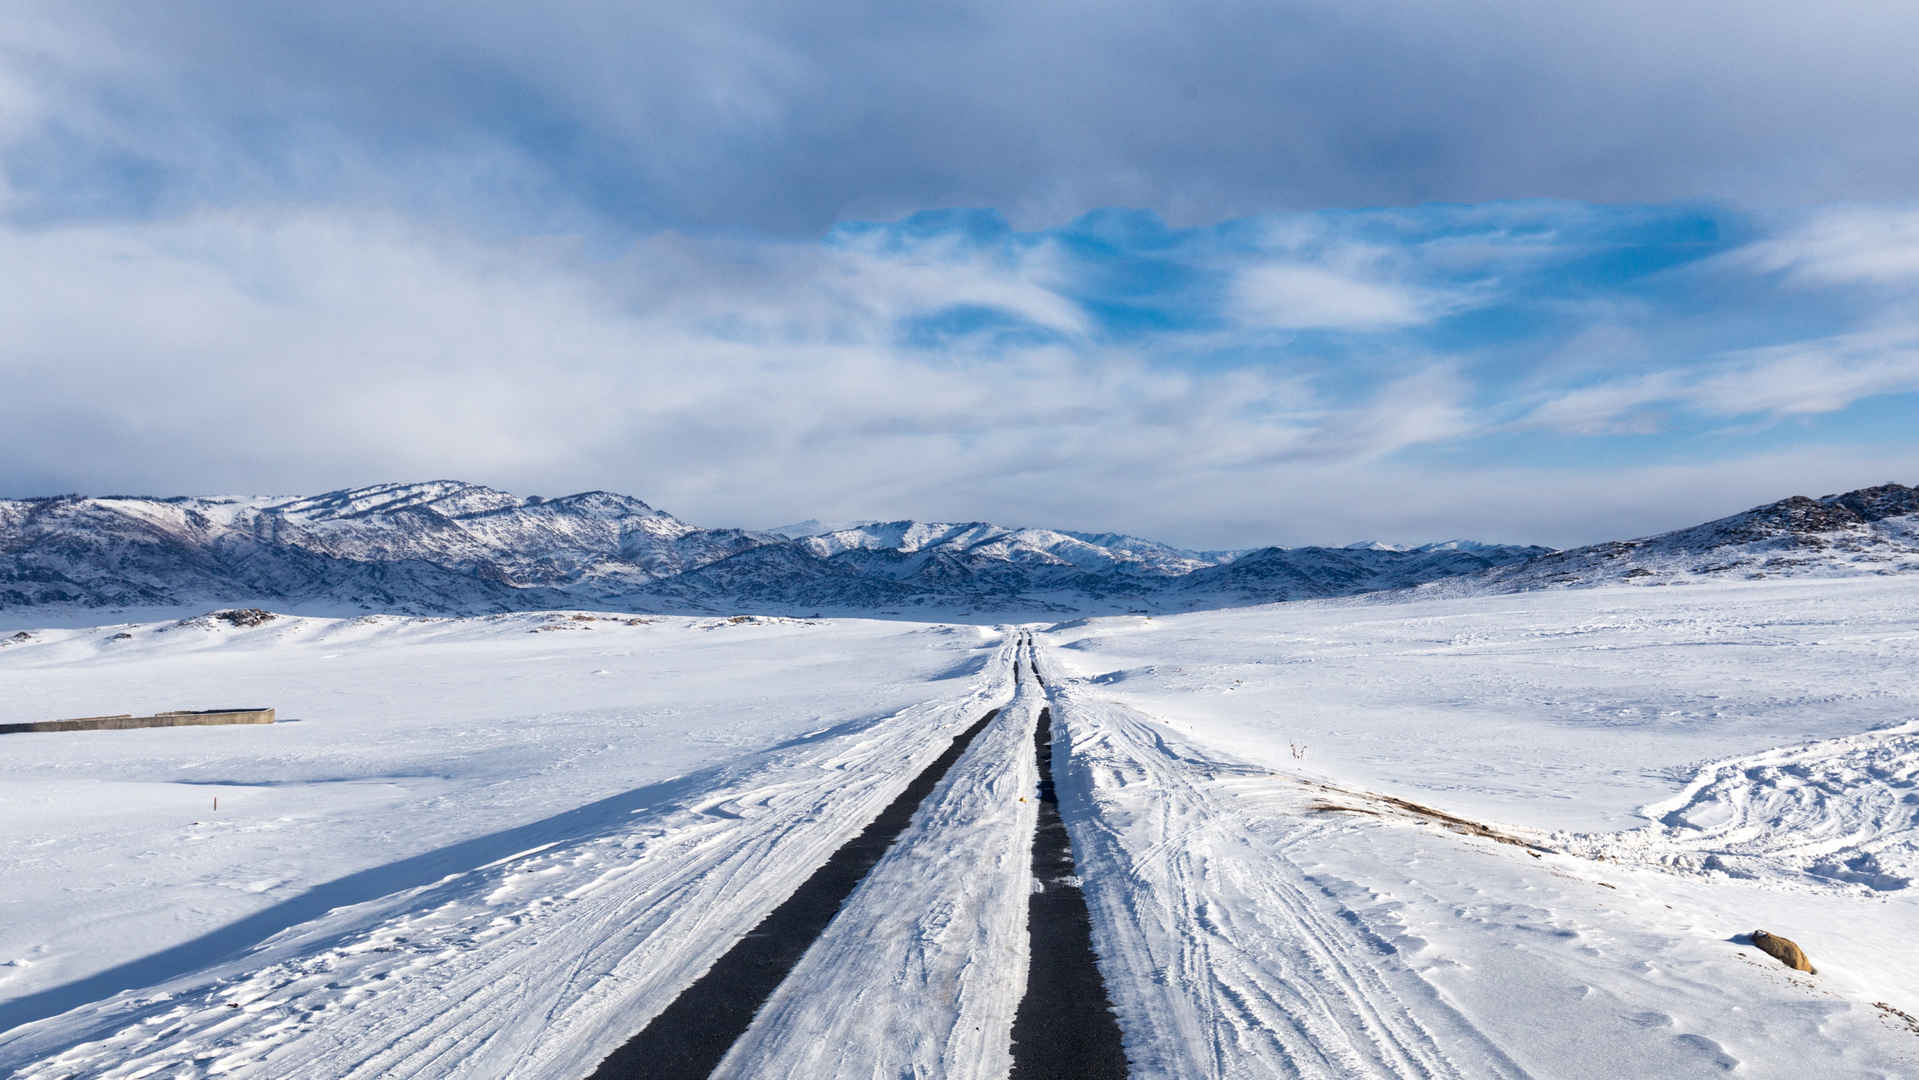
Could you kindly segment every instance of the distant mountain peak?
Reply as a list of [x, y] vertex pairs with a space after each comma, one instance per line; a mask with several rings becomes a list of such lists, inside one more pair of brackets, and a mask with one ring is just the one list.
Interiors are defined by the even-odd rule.
[[878, 523], [872, 520], [860, 520], [831, 522], [810, 518], [803, 521], [787, 524], [764, 530], [770, 534], [796, 540], [808, 537], [863, 528]]
[[568, 508], [601, 515], [637, 515], [671, 517], [668, 513], [653, 507], [637, 497], [597, 489], [552, 498], [531, 497], [523, 501], [526, 506], [544, 506], [550, 508]]
[[1475, 551], [1495, 549], [1506, 546], [1470, 539], [1456, 538], [1448, 540], [1433, 542], [1420, 545], [1411, 550], [1424, 551]]
[[309, 521], [334, 520], [425, 509], [450, 517], [519, 505], [523, 500], [504, 492], [480, 485], [450, 480], [438, 480], [419, 483], [390, 483], [345, 489], [290, 500], [266, 509], [287, 517]]

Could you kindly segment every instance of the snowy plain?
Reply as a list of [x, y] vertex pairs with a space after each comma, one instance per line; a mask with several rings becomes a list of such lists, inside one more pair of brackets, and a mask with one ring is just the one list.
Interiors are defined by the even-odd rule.
[[[0, 746], [0, 1068], [24, 1076], [580, 1076], [663, 1007], [986, 709], [1003, 708], [722, 1065], [721, 1075], [1004, 1076], [1010, 1016], [1024, 989], [1024, 891], [1037, 708], [1055, 709], [1055, 775], [1134, 1076], [1919, 1076], [1919, 979], [1915, 765], [1919, 764], [1919, 581], [1882, 577], [1568, 590], [1485, 597], [1316, 601], [1172, 616], [1092, 618], [1037, 629], [1039, 684], [1015, 674], [1013, 627], [846, 620], [580, 619], [561, 613], [459, 619], [282, 617], [255, 629], [193, 623], [39, 629], [0, 650], [0, 711], [19, 720], [188, 706], [274, 704], [286, 722], [274, 727], [9, 735]], [[1761, 926], [1801, 941], [1820, 971], [1792, 973], [1740, 940]]]
[[[716, 871], [694, 883], [666, 880], [665, 916], [731, 925], [714, 906], [743, 891], [745, 904], [767, 906], [902, 786], [911, 767], [938, 752], [932, 736], [989, 708], [975, 700], [1011, 677], [988, 664], [1005, 637], [990, 630], [897, 623], [627, 619], [555, 614], [476, 619], [277, 619], [259, 628], [162, 623], [40, 632], [0, 653], [8, 715], [82, 715], [244, 699], [275, 705], [283, 721], [270, 727], [112, 732], [11, 735], [0, 749], [0, 831], [7, 885], [0, 920], [0, 1030], [110, 994], [182, 977], [200, 986], [199, 969], [239, 952], [231, 973], [272, 966], [250, 947], [291, 927], [297, 942], [269, 954], [334, 965], [344, 925], [378, 936], [427, 906], [450, 918], [466, 902], [481, 934], [543, 907], [538, 852], [590, 879], [635, 862], [701, 875], [658, 849], [662, 840], [690, 862], [764, 859], [733, 826], [749, 816], [777, 831], [782, 865], [735, 882]], [[324, 1051], [307, 1075], [406, 1071], [351, 1034], [370, 1060]], [[581, 1075], [628, 1025], [616, 1010], [614, 1032], [539, 1075]], [[138, 1054], [118, 1044], [77, 1065], [50, 1064], [45, 1075], [80, 1075]], [[80, 1032], [119, 1028], [128, 1012], [75, 1020]], [[191, 1060], [194, 1048], [171, 1034], [150, 1049]], [[422, 1075], [472, 1075], [463, 1063], [421, 1063]], [[643, 926], [616, 936], [608, 948], [648, 941]], [[479, 1051], [500, 1072], [523, 1055]], [[693, 947], [723, 947], [725, 937], [684, 935]], [[372, 909], [328, 922], [323, 915], [358, 904]], [[22, 1064], [12, 1045], [0, 1048], [0, 1068]], [[520, 977], [543, 980], [549, 972], [535, 962]], [[322, 989], [314, 998], [337, 1008], [341, 995]], [[387, 944], [347, 950], [391, 957]], [[606, 857], [578, 858], [601, 839]], [[621, 899], [643, 892], [623, 881]]]
[[[1906, 1017], [1919, 1002], [1919, 899], [1904, 876], [1918, 851], [1919, 581], [1881, 578], [1604, 588], [1441, 600], [1318, 601], [1170, 617], [1073, 621], [1040, 636], [1061, 685], [1078, 781], [1094, 813], [1084, 874], [1107, 935], [1101, 943], [1139, 1076], [1531, 1075], [1535, 1076], [1919, 1076], [1919, 1030]], [[1816, 977], [1789, 972], [1742, 941], [1761, 927], [1796, 939], [1813, 954]], [[1461, 836], [1380, 796], [1440, 809], [1534, 847]]]

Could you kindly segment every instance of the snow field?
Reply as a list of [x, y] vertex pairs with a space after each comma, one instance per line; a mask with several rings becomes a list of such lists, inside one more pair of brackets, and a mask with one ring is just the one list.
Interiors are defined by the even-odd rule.
[[[252, 892], [253, 914], [236, 922], [189, 907], [207, 885], [198, 879], [159, 889], [147, 925], [183, 923], [204, 934], [152, 955], [164, 936], [87, 941], [85, 915], [57, 902], [61, 877], [27, 879], [45, 898], [7, 932], [92, 961], [128, 963], [36, 994], [0, 998], [1, 1027], [61, 1012], [0, 1034], [0, 1066], [27, 1076], [237, 1075], [416, 1076], [581, 1075], [660, 1008], [886, 802], [961, 728], [1012, 692], [1010, 647], [972, 629], [879, 625], [708, 628], [704, 625], [633, 628], [660, 636], [658, 652], [637, 659], [665, 684], [598, 692], [654, 698], [653, 722], [623, 755], [548, 738], [516, 747], [519, 782], [505, 769], [463, 777], [457, 763], [469, 748], [429, 721], [404, 734], [415, 757], [441, 755], [442, 770], [470, 786], [463, 801], [435, 793], [411, 805], [309, 807], [303, 835], [339, 846], [312, 851], [298, 885], [339, 864], [391, 855], [354, 846], [376, 830], [402, 833], [414, 815], [426, 816], [412, 856], [318, 884], [277, 903]], [[428, 837], [472, 829], [499, 809], [472, 795], [519, 789], [563, 750], [597, 765], [591, 778], [609, 786], [646, 777], [622, 771], [674, 747], [683, 755], [727, 753], [731, 761], [670, 777], [494, 833], [432, 849]], [[527, 635], [524, 625], [456, 629], [428, 623], [409, 632], [467, 638], [437, 660], [490, 687], [492, 704], [512, 708], [510, 662], [535, 655], [557, 683], [557, 668], [618, 663], [576, 633]], [[184, 767], [178, 759], [144, 762], [95, 746], [47, 748], [54, 764], [76, 773]], [[823, 728], [798, 703], [848, 704], [891, 695], [908, 685], [916, 702], [888, 715], [860, 715]], [[224, 850], [203, 849], [179, 872], [246, 863], [263, 847], [223, 836]], [[738, 655], [739, 635], [758, 636], [753, 681], [737, 667], [699, 668]], [[126, 849], [182, 828], [164, 820], [91, 873], [107, 874], [130, 859]], [[249, 762], [297, 773], [330, 753], [317, 745], [300, 757]], [[435, 654], [415, 652], [398, 662], [432, 685]], [[783, 725], [744, 732], [756, 712], [793, 708]], [[598, 741], [615, 734], [603, 713], [592, 728]], [[407, 692], [407, 683], [389, 672], [381, 690]], [[50, 680], [70, 670], [55, 662], [44, 671]], [[35, 768], [23, 754], [8, 766]]]
[[[1877, 1001], [1912, 1012], [1919, 972], [1910, 962], [1919, 909], [1901, 871], [1912, 864], [1915, 688], [1912, 583], [1882, 582], [1687, 590], [1611, 590], [1410, 604], [1300, 604], [1159, 619], [1084, 620], [1046, 635], [1056, 711], [1072, 733], [1071, 775], [1087, 815], [1073, 824], [1101, 951], [1139, 1076], [1339, 1076], [1907, 1076], [1919, 1074], [1917, 1033]], [[1370, 789], [1477, 816], [1506, 832], [1581, 852], [1534, 858], [1522, 847], [1459, 836], [1362, 798]], [[1793, 936], [1812, 953], [1819, 976], [1791, 973], [1743, 942], [1758, 927]], [[1549, 834], [1541, 825], [1642, 820], [1656, 824], [1621, 834]], [[1701, 765], [1702, 748], [1739, 756]], [[1325, 799], [1329, 782], [1357, 797]]]
[[1643, 826], [1642, 806], [1672, 798], [1707, 762], [1898, 726], [1919, 718], [1919, 578], [1893, 578], [1591, 589], [1407, 602], [1314, 601], [1176, 616], [1083, 620], [1042, 636], [1062, 670], [1202, 741], [1279, 770], [1303, 770], [1349, 784], [1418, 799], [1479, 819], [1570, 831], [1618, 830]]
[[[1015, 672], [1019, 636], [992, 629], [873, 623], [591, 622], [550, 615], [468, 620], [284, 620], [251, 630], [46, 631], [0, 654], [0, 702], [10, 707], [238, 693], [302, 722], [265, 728], [20, 736], [0, 740], [0, 856], [23, 890], [0, 929], [0, 996], [0, 1070], [27, 1076], [578, 1077], [647, 1023], [988, 709], [1012, 700], [960, 758], [722, 1063], [720, 1076], [1002, 1076], [1025, 979], [1037, 712], [1053, 708], [1055, 775], [1105, 977], [1136, 1077], [1909, 1077], [1919, 1074], [1919, 1035], [1887, 1007], [1919, 1012], [1914, 780], [1919, 777], [1919, 583], [1888, 579], [1574, 591], [1410, 602], [1315, 602], [1168, 617], [1079, 619], [1038, 635], [1040, 686]], [[1761, 926], [1800, 941], [1820, 973], [1792, 973], [1742, 940]], [[1548, 850], [1462, 834], [1392, 796], [1444, 810]]]

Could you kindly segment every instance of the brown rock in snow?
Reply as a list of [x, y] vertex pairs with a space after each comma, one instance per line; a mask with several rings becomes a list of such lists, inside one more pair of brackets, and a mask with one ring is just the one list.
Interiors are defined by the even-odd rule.
[[1810, 963], [1804, 952], [1798, 944], [1789, 939], [1761, 930], [1755, 930], [1751, 936], [1753, 944], [1762, 951], [1772, 956], [1792, 969], [1816, 974], [1816, 970]]

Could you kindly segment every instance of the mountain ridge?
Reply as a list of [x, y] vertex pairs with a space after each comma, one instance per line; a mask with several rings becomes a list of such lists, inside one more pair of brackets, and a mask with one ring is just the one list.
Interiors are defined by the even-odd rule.
[[549, 608], [595, 608], [638, 612], [899, 613], [912, 609], [963, 615], [1169, 611], [1392, 591], [1439, 594], [1627, 583], [1678, 583], [1704, 576], [1892, 572], [1919, 568], [1919, 490], [1892, 483], [1814, 499], [1796, 496], [1671, 533], [1564, 550], [1452, 540], [1413, 546], [1379, 544], [1198, 551], [1124, 534], [1009, 527], [986, 522], [865, 521], [805, 536], [693, 525], [630, 495], [598, 490], [545, 498], [451, 480], [380, 484], [301, 496], [64, 496], [0, 501], [0, 611], [48, 606], [107, 608], [255, 604], [428, 614], [469, 614]]
[[1919, 572], [1919, 487], [1887, 483], [1816, 498], [1796, 495], [1696, 525], [1630, 540], [1613, 541], [1560, 551], [1451, 580], [1422, 583], [1414, 591], [1429, 594], [1529, 591], [1542, 588], [1579, 587], [1619, 583], [1651, 586], [1683, 584], [1703, 578], [1735, 577], [1750, 580], [1784, 576], [1830, 576]]

